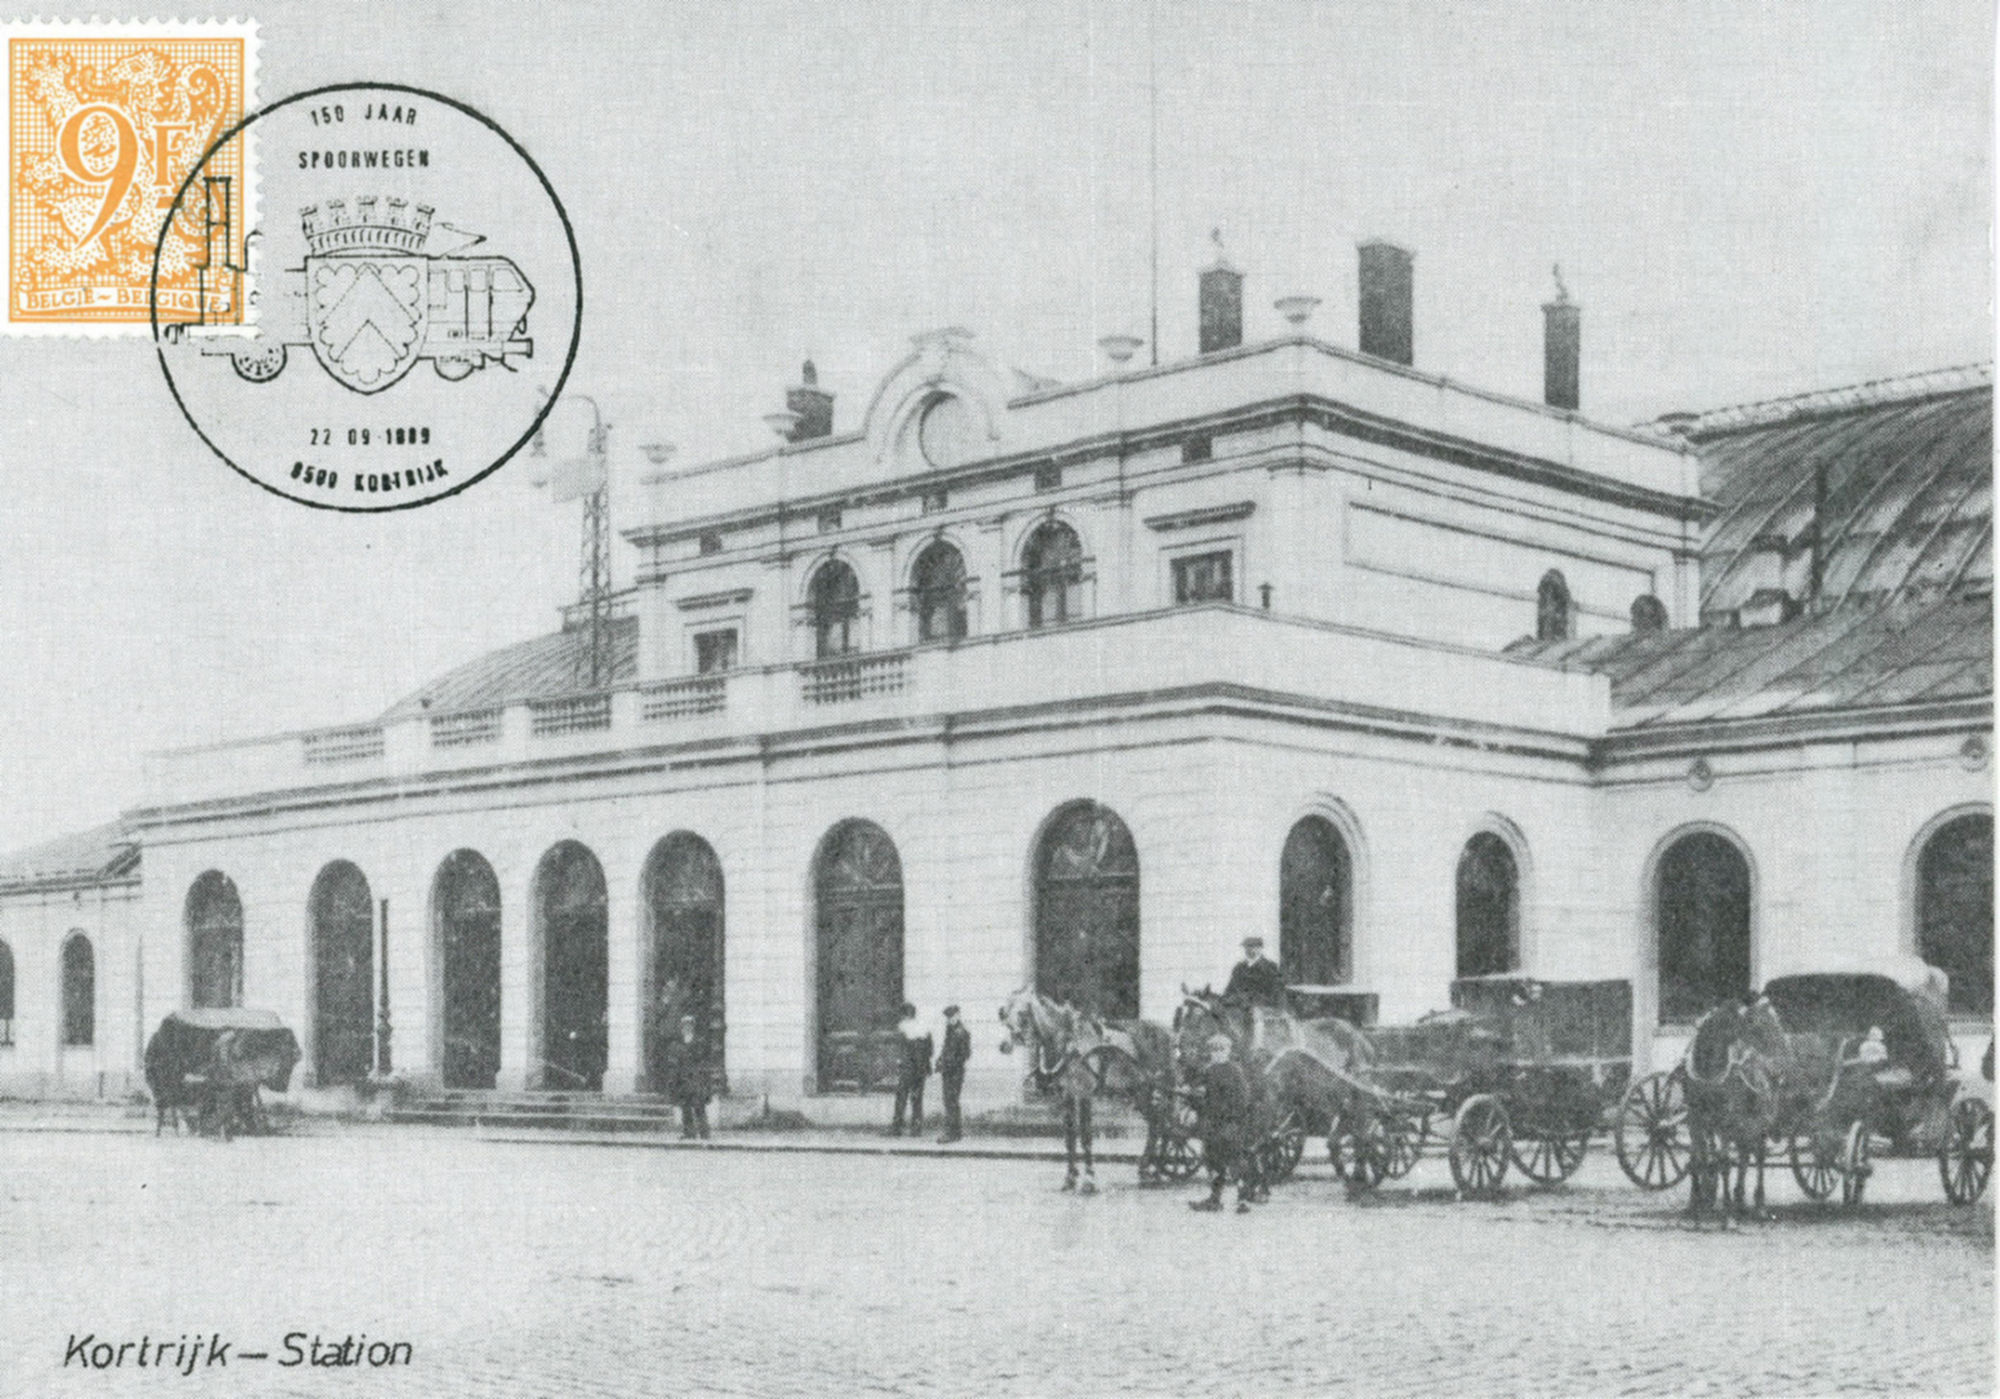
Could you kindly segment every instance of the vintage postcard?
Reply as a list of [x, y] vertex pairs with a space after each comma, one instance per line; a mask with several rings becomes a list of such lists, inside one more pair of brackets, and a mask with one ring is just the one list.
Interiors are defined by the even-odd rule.
[[1485, 0], [530, 3], [267, 0], [183, 11], [0, 13], [5, 163], [0, 399], [0, 1395], [1792, 1396], [1994, 1394], [1993, 5], [1859, 0]]

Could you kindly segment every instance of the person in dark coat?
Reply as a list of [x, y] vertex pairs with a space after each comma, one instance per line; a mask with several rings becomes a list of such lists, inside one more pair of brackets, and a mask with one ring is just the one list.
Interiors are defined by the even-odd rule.
[[1198, 1079], [1198, 1130], [1203, 1143], [1205, 1163], [1211, 1174], [1211, 1192], [1205, 1199], [1190, 1202], [1191, 1208], [1203, 1211], [1222, 1210], [1222, 1194], [1231, 1175], [1238, 1183], [1237, 1212], [1249, 1213], [1251, 1201], [1262, 1194], [1256, 1158], [1258, 1108], [1254, 1088], [1244, 1067], [1232, 1058], [1232, 1044], [1227, 1036], [1218, 1034], [1209, 1041], [1209, 1061]]
[[944, 1009], [945, 1025], [942, 1046], [937, 1059], [937, 1067], [942, 1086], [946, 1132], [939, 1138], [940, 1143], [947, 1144], [959, 1141], [962, 1136], [960, 1097], [971, 1048], [970, 1033], [959, 1018], [960, 1008], [955, 1004]]
[[891, 1135], [902, 1135], [907, 1107], [910, 1132], [914, 1137], [921, 1129], [925, 1083], [932, 1070], [934, 1043], [931, 1034], [921, 1026], [913, 1004], [903, 1003], [898, 1028], [900, 1058], [897, 1090]]
[[1256, 1007], [1281, 1010], [1285, 1008], [1285, 985], [1280, 967], [1263, 956], [1264, 940], [1254, 935], [1243, 939], [1244, 958], [1232, 969], [1223, 997]]
[[713, 1093], [713, 1081], [705, 1045], [701, 1042], [694, 1015], [683, 1015], [679, 1020], [677, 1033], [663, 1048], [663, 1063], [667, 1092], [680, 1109], [683, 1139], [709, 1139], [710, 1133], [706, 1106]]

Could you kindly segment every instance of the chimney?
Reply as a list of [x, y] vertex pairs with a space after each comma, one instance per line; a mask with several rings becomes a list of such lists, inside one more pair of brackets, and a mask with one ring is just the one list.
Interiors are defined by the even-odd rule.
[[1543, 305], [1545, 320], [1545, 401], [1548, 406], [1576, 412], [1580, 401], [1580, 307], [1571, 301], [1557, 264], [1553, 271], [1556, 287], [1555, 299]]
[[1359, 277], [1359, 347], [1362, 353], [1404, 365], [1413, 365], [1412, 281], [1413, 254], [1408, 250], [1383, 240], [1371, 240], [1358, 245]]
[[1243, 338], [1242, 274], [1230, 265], [1223, 251], [1219, 227], [1211, 233], [1217, 254], [1215, 263], [1201, 271], [1199, 282], [1199, 353], [1206, 354], [1239, 346]]
[[832, 431], [833, 395], [818, 388], [816, 368], [808, 358], [802, 366], [801, 385], [788, 389], [786, 396], [786, 410], [797, 415], [797, 425], [787, 434], [789, 441], [796, 442], [829, 436]]

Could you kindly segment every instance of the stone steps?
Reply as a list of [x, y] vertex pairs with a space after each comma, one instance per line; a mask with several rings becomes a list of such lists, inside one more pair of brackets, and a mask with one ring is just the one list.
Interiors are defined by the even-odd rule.
[[[413, 1096], [385, 1110], [383, 1120], [393, 1123], [497, 1128], [526, 1127], [601, 1132], [679, 1132], [679, 1111], [669, 1099], [655, 1094], [603, 1095], [578, 1092], [477, 1090], [440, 1090]], [[967, 1129], [985, 1136], [1061, 1139], [1061, 1120], [1053, 1105], [1024, 1103], [968, 1114]], [[886, 1097], [871, 1096], [807, 1101], [800, 1112], [801, 1126], [866, 1129], [885, 1127], [891, 1104]], [[721, 1098], [710, 1105], [710, 1121], [717, 1127], [762, 1126], [766, 1101], [755, 1094]], [[1145, 1137], [1144, 1119], [1126, 1106], [1100, 1102], [1093, 1121], [1097, 1138]], [[935, 1131], [942, 1120], [932, 1104], [925, 1125]]]

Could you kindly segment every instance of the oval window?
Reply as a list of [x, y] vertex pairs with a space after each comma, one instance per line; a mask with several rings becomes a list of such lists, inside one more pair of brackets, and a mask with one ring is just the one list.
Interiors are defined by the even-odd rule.
[[935, 468], [953, 467], [973, 459], [978, 453], [979, 429], [974, 412], [963, 399], [943, 395], [931, 403], [923, 412], [918, 430], [919, 446], [926, 463]]

